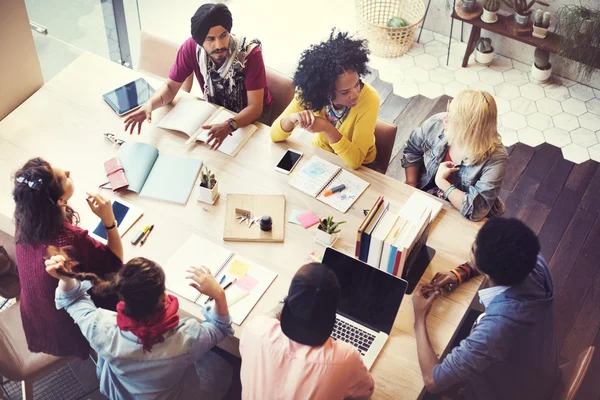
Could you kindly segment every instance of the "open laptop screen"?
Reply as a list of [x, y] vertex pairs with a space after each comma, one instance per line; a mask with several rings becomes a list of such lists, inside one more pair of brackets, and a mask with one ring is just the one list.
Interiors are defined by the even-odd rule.
[[391, 330], [408, 284], [406, 281], [384, 272], [332, 248], [327, 248], [322, 262], [336, 273], [341, 289], [341, 297], [338, 309], [338, 313], [375, 331], [382, 331], [389, 334]]

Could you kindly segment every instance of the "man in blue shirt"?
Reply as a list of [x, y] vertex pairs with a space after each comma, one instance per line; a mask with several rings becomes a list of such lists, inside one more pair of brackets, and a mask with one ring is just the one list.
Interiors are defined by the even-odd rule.
[[[445, 274], [436, 275], [430, 285], [422, 285], [415, 292], [413, 299], [415, 318], [415, 329], [420, 367], [427, 390], [435, 393], [458, 388], [459, 398], [492, 400], [497, 399], [550, 399], [558, 382], [558, 359], [553, 316], [554, 285], [548, 266], [539, 254], [540, 244], [534, 232], [518, 219], [495, 218], [490, 220], [481, 228], [473, 245], [469, 262]], [[461, 283], [479, 274], [485, 274], [490, 287], [479, 291], [480, 300], [487, 310], [479, 318], [471, 333], [441, 361], [436, 355], [427, 334], [426, 319], [433, 303], [443, 289], [451, 290]]]

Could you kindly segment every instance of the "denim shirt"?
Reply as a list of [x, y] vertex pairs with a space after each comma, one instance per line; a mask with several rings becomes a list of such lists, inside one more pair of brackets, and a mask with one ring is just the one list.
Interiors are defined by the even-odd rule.
[[[199, 380], [193, 365], [206, 353], [225, 337], [233, 335], [230, 316], [220, 316], [210, 307], [205, 307], [202, 312], [206, 320], [202, 323], [192, 318], [180, 320], [178, 326], [166, 333], [164, 342], [155, 344], [150, 352], [144, 352], [135, 335], [131, 332], [121, 331], [117, 325], [115, 312], [96, 308], [87, 292], [92, 286], [89, 281], [78, 282], [72, 290], [64, 292], [57, 287], [55, 299], [57, 309], [65, 309], [79, 327], [92, 348], [98, 353], [97, 374], [100, 384], [100, 391], [111, 400], [146, 399], [178, 399], [195, 398], [198, 392]], [[192, 368], [195, 379], [189, 379]]]
[[[499, 215], [504, 212], [504, 205], [499, 197], [502, 182], [505, 175], [508, 163], [508, 153], [500, 142], [488, 159], [476, 164], [471, 164], [468, 158], [464, 158], [461, 162], [461, 169], [450, 176], [451, 184], [465, 193], [460, 211], [462, 215], [474, 221], [478, 221], [486, 217]], [[440, 113], [432, 116], [419, 127], [412, 131], [404, 149], [401, 161], [403, 167], [420, 166], [417, 187], [422, 189], [435, 182], [436, 173], [448, 150], [448, 142], [444, 132], [444, 125], [442, 119], [445, 113]]]

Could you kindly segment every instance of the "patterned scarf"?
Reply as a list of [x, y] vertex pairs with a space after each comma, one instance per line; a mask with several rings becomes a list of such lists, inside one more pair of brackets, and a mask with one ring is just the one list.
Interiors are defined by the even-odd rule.
[[239, 39], [232, 35], [230, 35], [229, 46], [226, 60], [219, 68], [206, 52], [201, 45], [197, 45], [197, 58], [202, 76], [204, 80], [204, 92], [208, 101], [226, 108], [235, 112], [239, 112], [247, 106], [247, 99], [244, 94], [245, 90], [244, 80], [245, 76], [243, 70], [245, 67], [246, 58], [255, 46], [261, 46], [260, 41], [255, 39], [246, 44], [246, 38]]
[[177, 297], [171, 295], [167, 295], [164, 309], [157, 313], [147, 320], [134, 320], [122, 313], [125, 307], [125, 303], [121, 301], [117, 305], [117, 324], [120, 330], [125, 331], [131, 331], [138, 339], [139, 343], [141, 343], [144, 351], [150, 352], [154, 344], [164, 342], [164, 334], [176, 327], [179, 322], [179, 317], [178, 312], [179, 306]]
[[337, 129], [339, 128], [346, 118], [349, 112], [350, 108], [343, 105], [340, 109], [336, 109], [334, 105], [331, 101], [325, 106], [326, 110], [326, 116], [329, 122]]

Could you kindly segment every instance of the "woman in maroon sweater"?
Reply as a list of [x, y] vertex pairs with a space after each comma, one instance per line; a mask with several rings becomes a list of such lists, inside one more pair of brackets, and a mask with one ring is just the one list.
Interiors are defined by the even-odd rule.
[[111, 203], [98, 195], [87, 195], [87, 202], [93, 212], [101, 219], [107, 230], [107, 245], [103, 245], [88, 235], [87, 231], [77, 227], [80, 218], [67, 203], [74, 193], [73, 183], [69, 172], [52, 166], [41, 158], [35, 158], [28, 161], [15, 175], [13, 195], [16, 205], [14, 217], [16, 226], [16, 256], [21, 285], [20, 304], [23, 326], [29, 350], [33, 352], [41, 352], [59, 356], [77, 356], [81, 358], [88, 357], [90, 346], [65, 310], [57, 310], [54, 303], [55, 291], [58, 281], [46, 273], [44, 261], [47, 247], [51, 245], [58, 247], [68, 246], [73, 258], [80, 261], [80, 270], [102, 274], [117, 272], [122, 267], [123, 250]]

